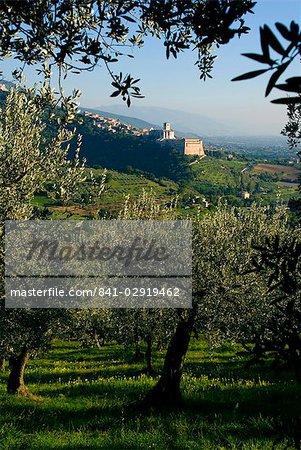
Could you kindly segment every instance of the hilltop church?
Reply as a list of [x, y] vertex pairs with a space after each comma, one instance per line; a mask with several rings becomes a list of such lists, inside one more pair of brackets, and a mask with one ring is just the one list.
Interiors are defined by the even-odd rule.
[[157, 142], [164, 146], [168, 145], [179, 150], [182, 154], [187, 155], [205, 156], [205, 154], [202, 141], [198, 138], [177, 138], [174, 131], [171, 127], [170, 123], [167, 122], [163, 124], [163, 130], [149, 130], [149, 136], [157, 140]]

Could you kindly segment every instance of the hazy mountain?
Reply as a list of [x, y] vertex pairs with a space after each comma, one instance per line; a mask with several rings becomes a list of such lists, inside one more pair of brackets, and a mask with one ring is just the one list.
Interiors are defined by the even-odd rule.
[[[97, 108], [90, 108], [82, 107], [81, 110], [99, 114], [105, 117], [112, 118], [120, 120], [124, 124], [132, 125], [138, 128], [148, 128], [161, 129], [163, 124], [158, 124], [148, 122], [144, 120], [133, 117], [123, 115], [102, 110]], [[188, 131], [178, 131], [176, 128], [176, 135], [179, 137], [200, 137], [196, 134]]]
[[81, 107], [82, 110], [102, 115], [104, 117], [117, 119], [121, 121], [123, 123], [128, 125], [132, 125], [138, 128], [152, 128], [157, 129], [161, 128], [160, 125], [157, 125], [138, 118], [114, 113], [102, 110], [103, 109]]
[[162, 127], [163, 122], [171, 122], [173, 129], [177, 130], [181, 133], [203, 136], [214, 135], [225, 135], [236, 134], [236, 131], [202, 114], [189, 113], [189, 112], [158, 107], [147, 107], [134, 105], [129, 108], [123, 105], [115, 104], [117, 105], [101, 106], [96, 109], [104, 110], [108, 110], [112, 113], [117, 114], [125, 114], [129, 117], [137, 117], [151, 123], [156, 124]]

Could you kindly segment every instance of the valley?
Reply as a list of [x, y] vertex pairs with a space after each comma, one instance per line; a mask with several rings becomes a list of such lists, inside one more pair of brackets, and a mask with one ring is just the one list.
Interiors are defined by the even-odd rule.
[[[189, 166], [189, 176], [177, 181], [172, 180], [165, 177], [157, 177], [153, 174], [141, 171], [132, 167], [128, 168], [127, 171], [108, 170], [106, 177], [105, 189], [99, 200], [94, 203], [88, 203], [87, 193], [91, 184], [88, 180], [80, 185], [78, 197], [65, 206], [55, 199], [47, 198], [45, 191], [36, 195], [33, 204], [39, 208], [46, 209], [53, 218], [69, 218], [76, 219], [93, 217], [97, 214], [103, 216], [107, 214], [115, 216], [122, 205], [126, 197], [137, 198], [143, 190], [151, 191], [155, 194], [157, 201], [168, 206], [175, 203], [179, 215], [184, 216], [215, 209], [219, 203], [225, 203], [229, 205], [246, 207], [254, 203], [273, 206], [282, 204], [286, 205], [290, 199], [298, 196], [298, 177], [301, 171], [297, 165], [268, 164], [256, 161], [237, 158], [229, 160], [225, 158], [217, 158], [208, 156]], [[96, 180], [101, 180], [104, 168], [91, 168]], [[243, 193], [250, 193], [248, 198], [243, 198]]]

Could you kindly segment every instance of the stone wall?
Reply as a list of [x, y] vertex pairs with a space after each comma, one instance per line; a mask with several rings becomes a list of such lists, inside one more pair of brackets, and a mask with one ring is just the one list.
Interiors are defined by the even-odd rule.
[[201, 156], [205, 155], [204, 148], [203, 150], [203, 145], [201, 140], [197, 138], [185, 138], [184, 141], [184, 154], [187, 155], [196, 155]]
[[156, 141], [163, 147], [168, 146], [173, 148], [180, 152], [181, 154], [188, 155], [204, 156], [205, 154], [202, 141], [200, 139], [196, 138], [183, 138], [179, 139], [160, 139]]

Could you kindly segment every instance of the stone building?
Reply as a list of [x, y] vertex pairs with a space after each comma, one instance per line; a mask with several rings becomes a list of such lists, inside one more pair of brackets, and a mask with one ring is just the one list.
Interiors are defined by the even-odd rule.
[[172, 130], [171, 125], [171, 124], [167, 122], [163, 124], [163, 139], [166, 140], [172, 140], [176, 139], [174, 130]]
[[205, 156], [205, 154], [202, 142], [200, 139], [196, 138], [185, 138], [183, 139], [184, 143], [184, 154], [187, 155], [192, 155]]
[[241, 194], [241, 197], [246, 200], [247, 199], [249, 199], [251, 194], [249, 194], [251, 193], [247, 191], [243, 191]]
[[198, 138], [177, 138], [174, 131], [171, 127], [170, 123], [166, 122], [163, 126], [163, 130], [150, 130], [149, 136], [155, 139], [163, 146], [169, 146], [176, 149], [183, 154], [186, 155], [205, 156], [205, 152], [204, 150], [202, 141]]

